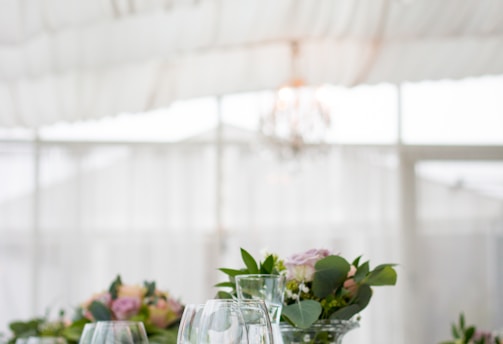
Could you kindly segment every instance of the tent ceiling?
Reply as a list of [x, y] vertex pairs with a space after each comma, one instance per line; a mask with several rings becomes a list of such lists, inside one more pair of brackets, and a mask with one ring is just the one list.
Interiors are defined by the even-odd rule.
[[503, 0], [493, 0], [191, 0], [0, 0], [0, 125], [36, 126], [61, 121], [74, 121], [113, 115], [122, 112], [138, 112], [169, 105], [173, 100], [232, 92], [275, 88], [291, 76], [290, 41], [300, 41], [300, 74], [310, 83], [330, 83], [350, 86], [366, 83], [416, 81], [428, 79], [456, 78], [503, 73]]

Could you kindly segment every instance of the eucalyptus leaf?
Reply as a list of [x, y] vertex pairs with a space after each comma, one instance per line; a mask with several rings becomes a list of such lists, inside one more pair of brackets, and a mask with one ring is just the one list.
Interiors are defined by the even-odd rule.
[[258, 266], [257, 263], [250, 253], [248, 253], [245, 249], [241, 248], [241, 254], [243, 261], [245, 264], [250, 274], [258, 274], [259, 272]]
[[360, 312], [361, 310], [360, 306], [356, 304], [353, 304], [342, 308], [335, 312], [330, 316], [330, 319], [333, 319], [348, 320], [356, 314]]
[[397, 276], [396, 272], [391, 265], [381, 265], [369, 273], [363, 282], [373, 286], [377, 286], [394, 285], [396, 284]]
[[360, 282], [366, 277], [369, 272], [369, 263], [368, 261], [359, 266], [354, 276], [354, 279], [356, 283]]
[[312, 300], [303, 300], [303, 301], [283, 307], [282, 312], [282, 316], [286, 318], [290, 323], [297, 327], [304, 329], [308, 328], [316, 321], [317, 321], [322, 311], [322, 308], [319, 302]]
[[109, 309], [102, 303], [97, 301], [93, 301], [88, 308], [93, 317], [96, 321], [108, 321], [112, 320], [112, 315]]
[[355, 304], [357, 304], [360, 308], [362, 311], [368, 305], [372, 296], [372, 290], [370, 286], [365, 284], [359, 286], [356, 296]]
[[315, 265], [315, 270], [316, 268], [312, 285], [314, 295], [319, 298], [323, 298], [332, 293], [337, 289], [342, 286], [350, 269], [350, 264], [343, 258], [339, 256], [329, 256], [318, 261]]

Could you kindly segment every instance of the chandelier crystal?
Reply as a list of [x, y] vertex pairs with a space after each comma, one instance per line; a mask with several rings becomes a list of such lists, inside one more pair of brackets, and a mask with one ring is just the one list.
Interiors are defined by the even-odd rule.
[[327, 86], [315, 87], [310, 87], [298, 75], [298, 43], [292, 42], [292, 78], [277, 90], [272, 110], [261, 118], [259, 131], [264, 138], [277, 149], [282, 157], [289, 156], [297, 156], [307, 150], [321, 150], [325, 141], [327, 132], [331, 124], [330, 108], [328, 104], [329, 90]]

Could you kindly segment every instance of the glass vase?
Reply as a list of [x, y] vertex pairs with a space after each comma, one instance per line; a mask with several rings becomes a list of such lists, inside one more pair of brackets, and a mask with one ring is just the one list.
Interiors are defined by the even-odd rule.
[[345, 334], [351, 330], [359, 327], [359, 323], [354, 320], [319, 320], [310, 327], [306, 329], [297, 328], [287, 323], [281, 323], [280, 326], [282, 338], [284, 344], [303, 344], [307, 343], [312, 344], [341, 344]]

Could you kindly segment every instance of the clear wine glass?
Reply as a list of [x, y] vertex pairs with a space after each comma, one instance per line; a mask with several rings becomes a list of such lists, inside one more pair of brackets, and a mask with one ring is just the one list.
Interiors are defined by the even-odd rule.
[[96, 326], [90, 344], [148, 344], [148, 340], [143, 322], [125, 321], [101, 321], [96, 323]]
[[243, 317], [246, 326], [248, 342], [251, 343], [270, 344], [274, 344], [273, 332], [267, 308], [263, 300], [238, 300], [238, 305]]
[[79, 344], [89, 344], [91, 343], [95, 328], [96, 328], [96, 323], [86, 323], [84, 327], [79, 340]]
[[188, 304], [184, 306], [184, 311], [180, 322], [177, 340], [177, 344], [197, 344], [198, 333], [201, 315], [204, 308], [204, 304]]
[[199, 325], [199, 332], [197, 338], [197, 344], [248, 344], [246, 327], [243, 316], [237, 301], [228, 299], [216, 299], [207, 301], [202, 312]]

